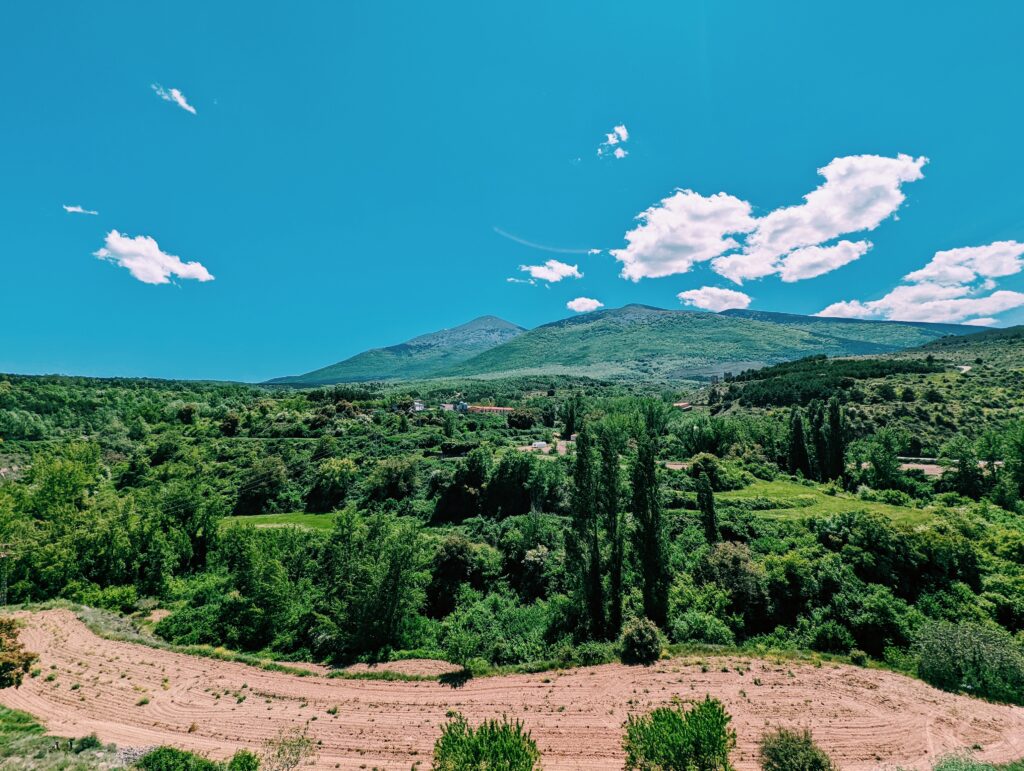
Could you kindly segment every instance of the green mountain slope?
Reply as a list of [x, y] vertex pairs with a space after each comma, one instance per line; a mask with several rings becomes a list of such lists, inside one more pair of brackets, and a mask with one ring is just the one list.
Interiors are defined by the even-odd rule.
[[449, 376], [479, 376], [535, 374], [573, 374], [604, 378], [627, 377], [682, 379], [734, 372], [821, 353], [832, 356], [878, 354], [918, 346], [946, 335], [976, 333], [979, 329], [967, 326], [833, 319], [745, 311], [718, 313], [666, 310], [638, 304], [580, 315], [538, 327], [447, 370]]
[[513, 339], [524, 332], [523, 328], [494, 316], [483, 316], [460, 326], [423, 335], [397, 345], [367, 351], [342, 361], [305, 374], [274, 379], [271, 383], [306, 385], [427, 378], [446, 374], [450, 369], [482, 352]]

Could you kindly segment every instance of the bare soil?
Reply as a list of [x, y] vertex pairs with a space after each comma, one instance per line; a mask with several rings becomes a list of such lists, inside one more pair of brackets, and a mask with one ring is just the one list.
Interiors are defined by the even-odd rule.
[[539, 745], [546, 769], [621, 769], [621, 735], [627, 715], [662, 705], [677, 697], [688, 700], [711, 694], [725, 701], [740, 739], [734, 757], [738, 769], [756, 769], [756, 743], [763, 732], [773, 726], [809, 727], [845, 771], [894, 767], [925, 768], [939, 755], [979, 744], [979, 758], [997, 763], [1024, 757], [1024, 708], [996, 705], [938, 691], [923, 683], [896, 674], [852, 667], [724, 657], [708, 659], [704, 668], [697, 661], [671, 660], [647, 668], [609, 665], [558, 672], [474, 679], [457, 688], [437, 682], [394, 682], [304, 677], [98, 638], [66, 609], [21, 615], [26, 624], [21, 634], [28, 647], [40, 654], [41, 675], [26, 679], [21, 689], [0, 691], [0, 703], [38, 716], [52, 733], [74, 736], [95, 732], [102, 740], [129, 747], [169, 744], [223, 758], [243, 747], [259, 750], [263, 742], [283, 729], [304, 724], [321, 744], [315, 767], [408, 769], [417, 761], [429, 768], [432, 745], [449, 710], [459, 710], [472, 721], [504, 715], [523, 719]]

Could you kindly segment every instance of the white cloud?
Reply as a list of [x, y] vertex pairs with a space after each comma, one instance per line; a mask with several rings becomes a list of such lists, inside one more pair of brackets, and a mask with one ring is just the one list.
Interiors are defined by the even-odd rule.
[[862, 256], [872, 246], [866, 241], [830, 243], [842, 235], [874, 230], [906, 200], [901, 185], [920, 179], [927, 159], [901, 154], [893, 158], [871, 155], [837, 157], [819, 171], [826, 181], [804, 197], [802, 204], [777, 209], [761, 217], [753, 217], [750, 203], [722, 192], [708, 198], [687, 190], [678, 191], [638, 216], [641, 225], [626, 233], [627, 248], [611, 251], [625, 265], [622, 276], [633, 280], [689, 272], [697, 262], [712, 260], [712, 270], [736, 283], [780, 273], [785, 281], [796, 281], [825, 274]]
[[86, 209], [79, 205], [71, 205], [63, 204], [62, 207], [66, 212], [75, 214], [98, 215], [98, 211]]
[[965, 325], [976, 326], [992, 326], [999, 322], [996, 318], [990, 317], [982, 317], [980, 318], [971, 319], [963, 322]]
[[710, 260], [721, 253], [740, 247], [732, 235], [747, 232], [754, 227], [750, 204], [722, 192], [708, 198], [690, 190], [679, 190], [636, 217], [640, 224], [624, 235], [629, 246], [610, 252], [623, 265], [621, 276], [635, 281], [687, 272], [697, 263]]
[[178, 257], [162, 251], [155, 240], [148, 236], [129, 237], [120, 233], [116, 230], [112, 230], [105, 236], [105, 246], [95, 252], [94, 256], [114, 263], [129, 270], [132, 276], [140, 281], [150, 284], [165, 284], [170, 282], [170, 277], [175, 276], [185, 279], [193, 279], [203, 282], [215, 279], [200, 262], [184, 262]]
[[569, 309], [579, 313], [584, 313], [593, 311], [603, 306], [603, 303], [593, 298], [579, 297], [567, 302], [566, 307]]
[[678, 299], [688, 305], [707, 310], [716, 312], [734, 308], [746, 308], [750, 305], [752, 298], [744, 293], [739, 291], [709, 286], [682, 292], [677, 295]]
[[809, 246], [792, 251], [781, 262], [778, 270], [782, 282], [794, 282], [823, 275], [858, 259], [870, 249], [872, 245], [869, 241], [853, 241], [843, 240], [832, 246]]
[[984, 326], [997, 322], [993, 315], [1024, 305], [1024, 293], [998, 289], [992, 276], [1001, 277], [1021, 272], [1024, 268], [1024, 261], [1018, 258], [1024, 253], [1024, 245], [1013, 242], [996, 242], [985, 246], [962, 248], [938, 252], [925, 267], [904, 276], [905, 284], [896, 287], [878, 300], [868, 301], [851, 300], [834, 303], [815, 315], [851, 318], [876, 318], [913, 321], [963, 323]]
[[159, 84], [154, 83], [150, 86], [156, 94], [163, 100], [174, 103], [191, 114], [196, 115], [196, 110], [187, 100], [181, 91], [177, 88], [165, 89]]
[[629, 132], [626, 126], [624, 124], [614, 126], [613, 131], [605, 135], [605, 140], [598, 146], [597, 155], [600, 157], [611, 155], [617, 159], [621, 159], [627, 156], [629, 152], [620, 146], [629, 140]]
[[566, 278], [582, 278], [583, 274], [578, 269], [578, 265], [570, 265], [553, 259], [547, 261], [542, 265], [519, 265], [520, 271], [527, 272], [532, 278], [554, 283]]
[[937, 252], [929, 263], [923, 268], [906, 275], [903, 280], [914, 282], [930, 281], [940, 284], [962, 284], [976, 280], [979, 276], [989, 279], [1017, 274], [1024, 268], [1024, 243], [1013, 241], [999, 241], [988, 245], [977, 247], [967, 247]]

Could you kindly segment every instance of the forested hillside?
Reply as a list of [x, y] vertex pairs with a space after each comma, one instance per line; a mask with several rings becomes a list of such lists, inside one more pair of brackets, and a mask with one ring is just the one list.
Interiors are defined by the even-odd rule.
[[593, 377], [662, 380], [701, 379], [821, 353], [832, 356], [882, 354], [916, 346], [943, 336], [976, 333], [971, 327], [893, 322], [871, 322], [765, 313], [729, 311], [718, 313], [667, 310], [631, 304], [622, 308], [598, 311], [543, 325], [482, 353], [449, 370], [447, 374], [462, 376], [533, 374], [550, 373], [586, 375]]

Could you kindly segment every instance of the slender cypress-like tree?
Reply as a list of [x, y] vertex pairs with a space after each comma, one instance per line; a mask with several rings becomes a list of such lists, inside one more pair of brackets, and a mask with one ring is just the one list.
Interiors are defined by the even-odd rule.
[[595, 467], [593, 446], [588, 428], [585, 424], [577, 430], [573, 479], [573, 500], [572, 525], [567, 552], [577, 575], [587, 617], [587, 631], [591, 637], [601, 637], [604, 633], [604, 613], [603, 574], [600, 547], [600, 536], [601, 522], [598, 505], [597, 471]]
[[637, 441], [638, 449], [632, 472], [632, 511], [635, 528], [633, 535], [634, 549], [640, 571], [641, 585], [645, 615], [657, 624], [664, 626], [667, 616], [668, 594], [668, 558], [667, 537], [662, 516], [656, 468], [656, 441], [647, 431], [641, 431]]
[[696, 479], [697, 493], [697, 503], [700, 513], [707, 541], [712, 545], [722, 540], [716, 513], [713, 490], [706, 475], [702, 474]]
[[611, 426], [603, 425], [597, 438], [600, 456], [598, 503], [608, 549], [607, 571], [608, 575], [608, 602], [607, 637], [617, 637], [621, 630], [622, 622], [623, 593], [624, 533], [620, 507], [621, 489], [619, 459], [622, 444], [620, 436]]
[[791, 474], [802, 473], [805, 478], [810, 479], [812, 475], [805, 436], [803, 421], [799, 407], [795, 406], [791, 407], [789, 430], [789, 441], [788, 466]]
[[808, 442], [813, 447], [814, 453], [812, 468], [814, 476], [818, 481], [824, 481], [829, 478], [830, 467], [827, 443], [827, 435], [825, 423], [825, 407], [820, 400], [814, 400], [809, 406], [808, 410], [809, 424], [809, 433]]
[[828, 401], [828, 452], [829, 460], [828, 467], [829, 479], [843, 478], [845, 474], [845, 454], [846, 450], [845, 439], [845, 423], [842, 409], [838, 397], [834, 395]]

